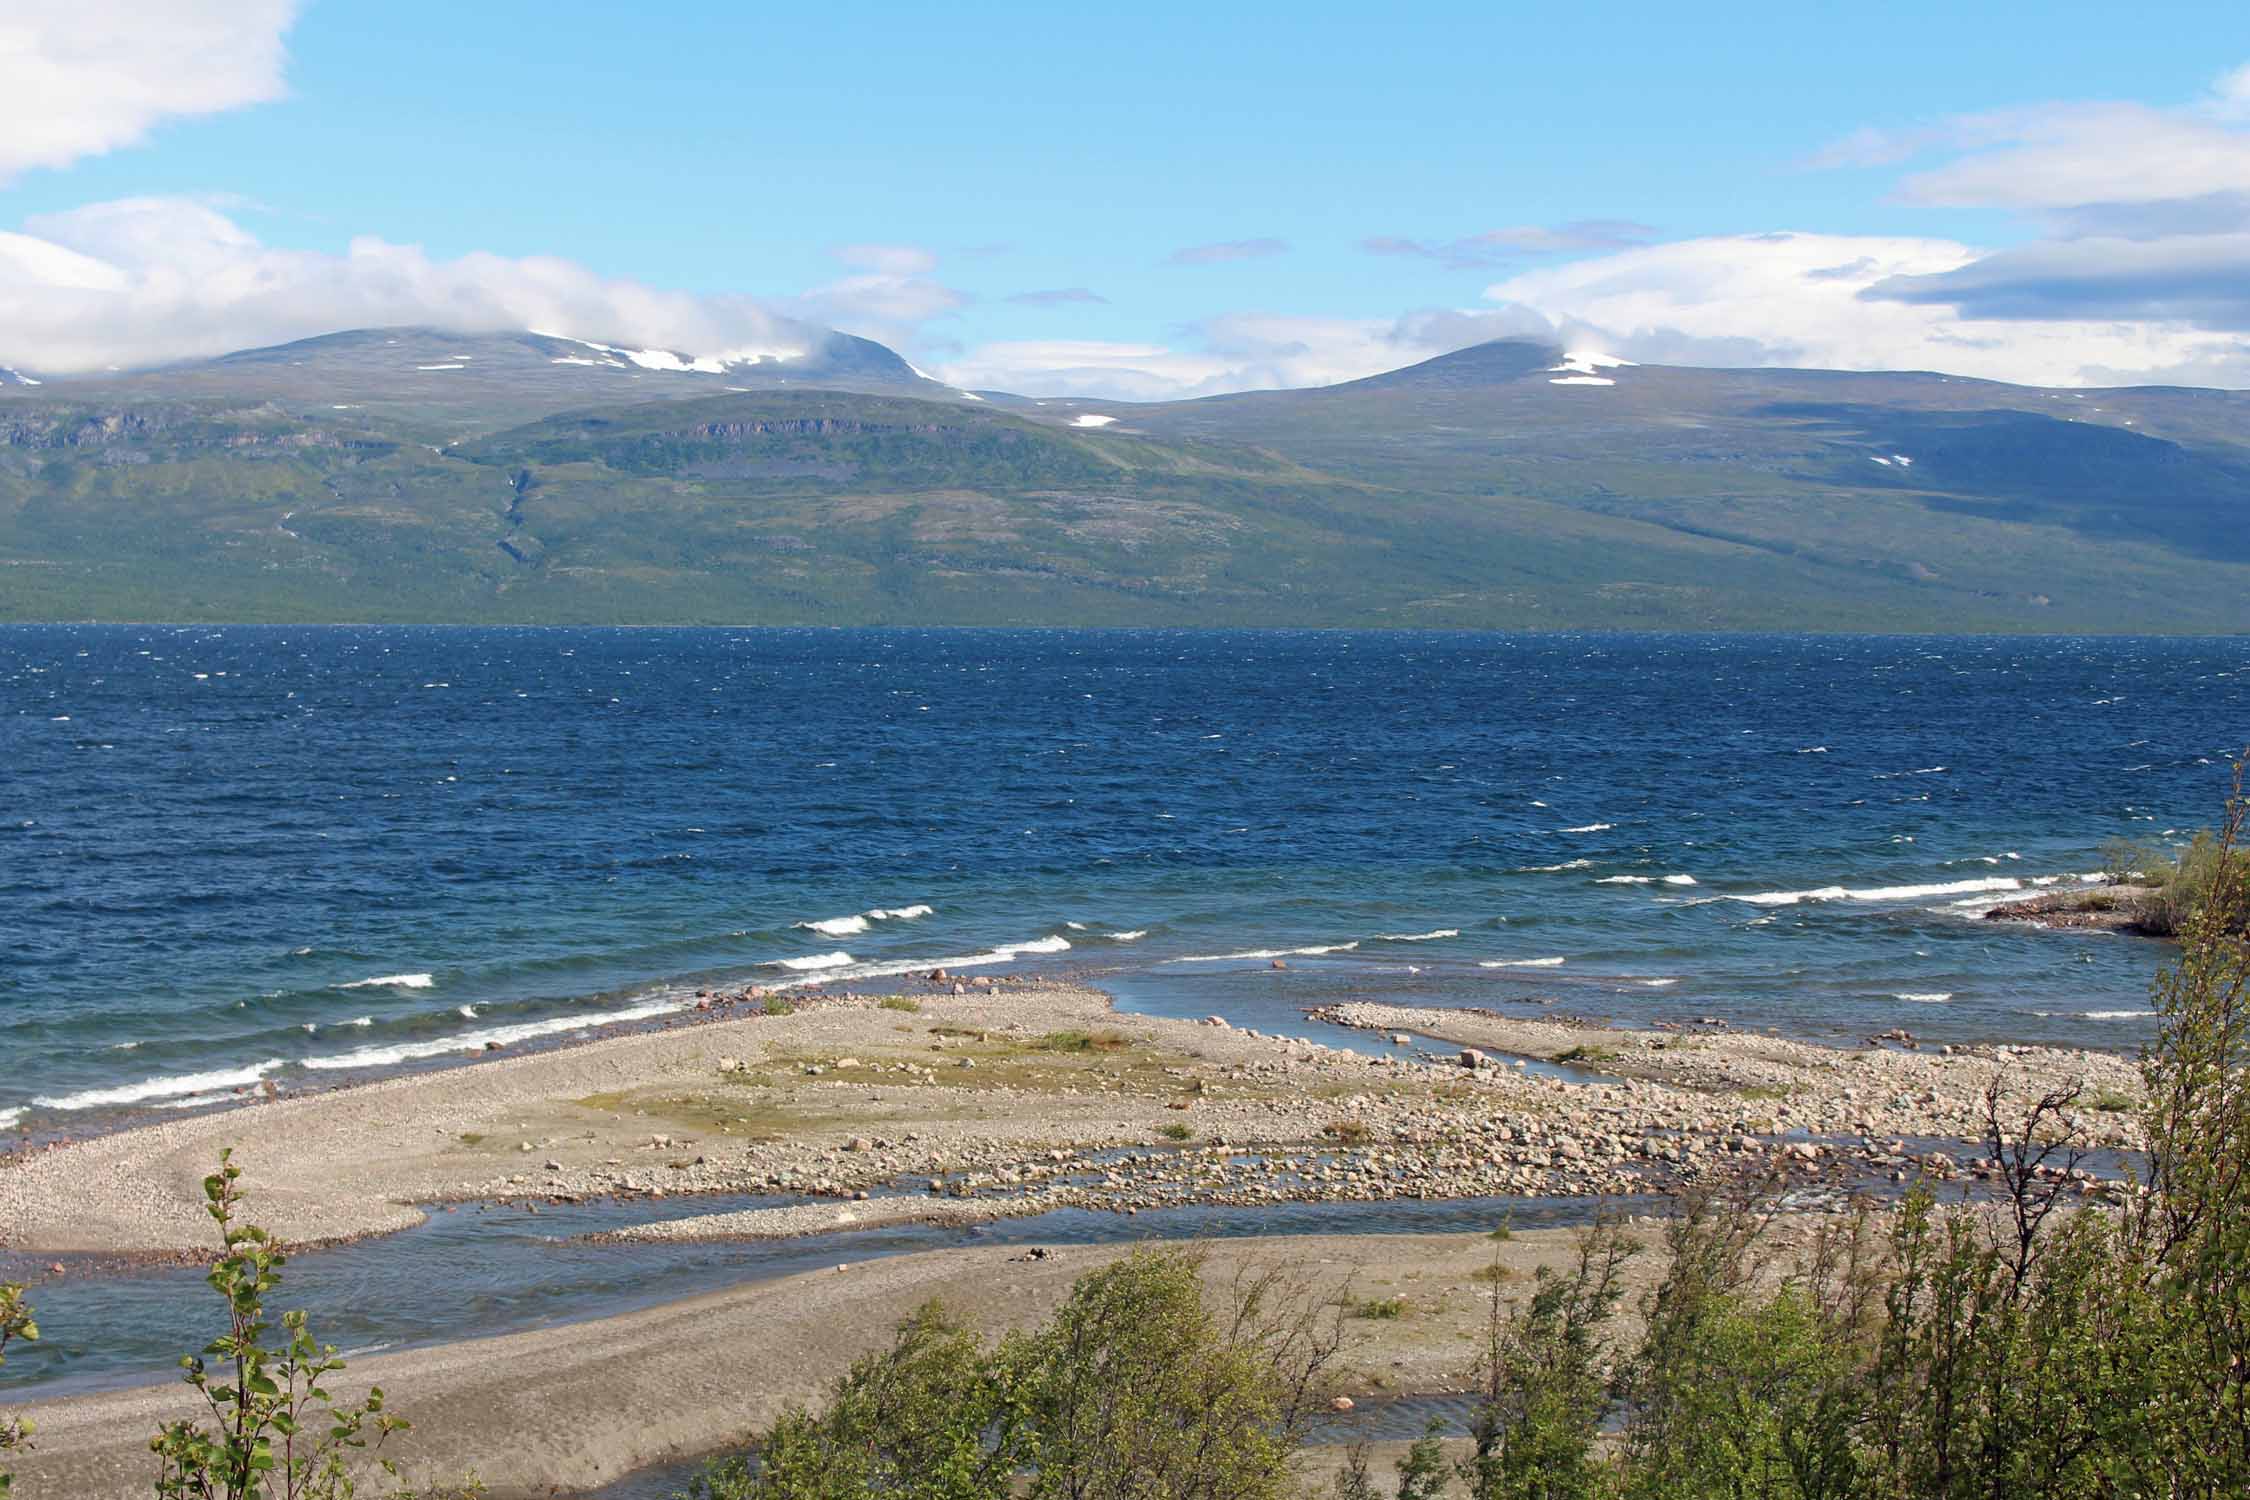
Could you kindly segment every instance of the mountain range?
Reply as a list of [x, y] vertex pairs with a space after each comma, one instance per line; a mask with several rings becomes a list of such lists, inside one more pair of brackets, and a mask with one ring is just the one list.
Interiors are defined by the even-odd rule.
[[1146, 404], [958, 390], [923, 374], [883, 345], [841, 334], [723, 359], [542, 334], [390, 329], [350, 331], [158, 370], [53, 379], [0, 369], [0, 619], [665, 624], [1206, 625], [2232, 633], [2250, 623], [2250, 393], [2167, 387], [2052, 391], [1930, 373], [1638, 366], [1521, 339], [1488, 343], [1348, 384]]

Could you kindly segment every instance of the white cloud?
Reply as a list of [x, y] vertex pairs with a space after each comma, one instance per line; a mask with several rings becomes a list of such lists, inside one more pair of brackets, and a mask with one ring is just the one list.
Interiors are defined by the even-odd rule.
[[1933, 370], [2030, 384], [2059, 385], [2178, 379], [2187, 371], [2214, 383], [2250, 384], [2250, 348], [2241, 340], [2162, 320], [2119, 321], [2101, 317], [1964, 317], [1938, 296], [1901, 301], [1899, 289], [1939, 287], [1981, 262], [1977, 249], [1944, 239], [1763, 233], [1682, 241], [1540, 270], [1497, 283], [1485, 293], [1494, 302], [1532, 307], [1553, 320], [1580, 325], [1610, 351], [1646, 362]]
[[2212, 111], [2220, 117], [2228, 119], [2250, 119], [2250, 62], [2246, 62], [2223, 75], [2214, 83], [2212, 91]]
[[458, 331], [537, 328], [579, 337], [682, 350], [699, 355], [808, 347], [820, 334], [746, 296], [690, 296], [603, 276], [566, 259], [482, 254], [437, 260], [418, 247], [359, 236], [340, 254], [271, 248], [209, 205], [169, 198], [120, 200], [27, 221], [21, 233], [0, 232], [0, 365], [62, 373], [200, 357], [354, 327], [419, 324]]
[[1907, 178], [1900, 190], [1909, 200], [1944, 206], [1992, 206], [2029, 210], [2072, 209], [2088, 205], [2140, 205], [2250, 192], [2250, 132], [2196, 112], [2166, 111], [2123, 103], [2062, 105], [1976, 117], [1960, 123], [1959, 136], [1971, 148], [1954, 161]]
[[296, 0], [10, 0], [0, 11], [0, 101], [6, 101], [0, 133], [0, 184], [29, 168], [53, 168], [137, 142], [164, 120], [210, 114], [276, 98], [283, 92], [284, 36], [296, 13]]
[[984, 344], [943, 365], [939, 374], [948, 383], [968, 388], [1003, 389], [1043, 396], [1072, 396], [1130, 400], [1171, 400], [1239, 391], [1325, 385], [1382, 372], [1488, 339], [1515, 336], [1554, 337], [1550, 323], [1526, 309], [1468, 310], [1421, 310], [1393, 319], [1328, 318], [1260, 313], [1233, 314], [1211, 320], [1194, 329], [1195, 347], [1181, 348], [1165, 344], [1069, 340], [1010, 341]]

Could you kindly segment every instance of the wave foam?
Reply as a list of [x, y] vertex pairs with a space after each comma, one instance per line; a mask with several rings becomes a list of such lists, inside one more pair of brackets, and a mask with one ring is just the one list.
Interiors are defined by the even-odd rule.
[[830, 953], [773, 960], [777, 966], [800, 972], [814, 971], [847, 966], [855, 961], [852, 955], [841, 950]]
[[1615, 875], [1596, 879], [1595, 884], [1621, 884], [1644, 885], [1652, 882], [1652, 877], [1637, 875]]
[[834, 937], [852, 936], [866, 932], [871, 922], [916, 920], [934, 914], [934, 908], [928, 904], [916, 903], [895, 908], [874, 908], [858, 914], [793, 923], [794, 927]]
[[1386, 942], [1416, 942], [1431, 941], [1455, 938], [1459, 936], [1459, 929], [1438, 929], [1418, 934], [1381, 934], [1370, 940]]
[[1563, 965], [1567, 960], [1560, 956], [1525, 959], [1480, 961], [1478, 967], [1487, 969], [1556, 967]]
[[1893, 998], [1901, 1001], [1930, 1004], [1947, 1002], [1953, 998], [1952, 992], [1895, 992]]
[[24, 1108], [0, 1109], [0, 1131], [11, 1129], [20, 1121], [25, 1113]]
[[1292, 956], [1316, 956], [1356, 950], [1360, 944], [1356, 941], [1338, 944], [1297, 947], [1293, 948], [1249, 950], [1212, 955], [1184, 955], [1165, 961], [1169, 963], [1186, 963], [1273, 959]]
[[151, 1100], [252, 1086], [285, 1064], [282, 1058], [273, 1058], [253, 1066], [193, 1074], [163, 1076], [105, 1089], [92, 1089], [61, 1096], [37, 1096], [31, 1102], [39, 1107], [69, 1111], [130, 1104]]
[[1147, 929], [1137, 929], [1108, 933], [1107, 937], [1114, 941], [1123, 942], [1136, 941], [1143, 938], [1147, 935]]
[[1594, 862], [1590, 859], [1580, 858], [1556, 864], [1539, 866], [1519, 867], [1515, 873], [1556, 873], [1593, 867]]
[[1563, 828], [1559, 832], [1574, 834], [1599, 832], [1613, 829], [1615, 824], [1604, 822], [1599, 822], [1590, 824]]
[[431, 987], [435, 982], [432, 973], [423, 972], [380, 976], [339, 984], [336, 988], [351, 989], [371, 987], [381, 987], [411, 989], [422, 989]]
[[667, 1000], [613, 1011], [560, 1017], [470, 1031], [424, 1041], [363, 1047], [346, 1053], [304, 1059], [302, 1065], [308, 1069], [329, 1070], [382, 1067], [456, 1052], [483, 1050], [489, 1044], [506, 1045], [539, 1037], [650, 1018], [680, 1009], [681, 1001]]
[[783, 982], [787, 985], [811, 985], [853, 980], [882, 978], [941, 970], [954, 971], [1012, 963], [1027, 954], [1050, 954], [1066, 951], [1073, 945], [1059, 934], [1022, 943], [998, 947], [982, 953], [950, 957], [929, 957], [862, 963], [824, 969], [806, 978]]
[[1697, 880], [1693, 876], [1685, 874], [1671, 874], [1662, 877], [1662, 882], [1668, 885], [1679, 886], [1694, 886], [1698, 884]]
[[1762, 906], [1794, 905], [1805, 902], [1848, 901], [1873, 902], [1915, 900], [1977, 892], [2020, 890], [2025, 883], [2014, 877], [1987, 877], [1963, 881], [1884, 887], [1856, 888], [1829, 886], [1804, 890], [1751, 893], [1729, 893], [1729, 899]]

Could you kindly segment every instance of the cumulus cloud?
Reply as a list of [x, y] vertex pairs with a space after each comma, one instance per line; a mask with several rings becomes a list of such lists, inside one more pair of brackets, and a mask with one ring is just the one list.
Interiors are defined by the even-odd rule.
[[1558, 332], [1549, 321], [1530, 309], [1417, 310], [1396, 318], [1326, 318], [1266, 313], [1231, 314], [1194, 326], [1183, 345], [1073, 340], [1007, 341], [980, 345], [942, 367], [942, 379], [965, 388], [1006, 389], [1044, 396], [1072, 396], [1145, 401], [1181, 399], [1246, 390], [1325, 385], [1378, 373], [1489, 339], [1528, 336], [1551, 340]]
[[1450, 268], [1490, 267], [1520, 257], [1619, 249], [1644, 243], [1656, 232], [1651, 226], [1623, 219], [1582, 219], [1555, 226], [1514, 226], [1440, 242], [1430, 242], [1395, 236], [1377, 236], [1363, 240], [1360, 247], [1369, 253], [1430, 259]]
[[[1804, 234], [1762, 234], [1699, 239], [1648, 247], [1527, 273], [1491, 285], [1485, 295], [1496, 303], [1533, 308], [1616, 354], [1650, 363], [1931, 370], [2032, 384], [2061, 385], [2195, 378], [2225, 385], [2250, 383], [2250, 344], [2181, 321], [2084, 316], [2067, 298], [2040, 307], [2021, 302], [2001, 313], [1968, 304], [1962, 289], [1998, 258], [1945, 239]], [[2202, 293], [2207, 303], [2222, 295], [2214, 280]]]
[[[2089, 378], [2194, 376], [2234, 384], [2243, 381], [2244, 341], [2210, 336], [2250, 333], [2250, 64], [2223, 73], [2204, 96], [2173, 109], [2116, 101], [2067, 102], [1968, 116], [1894, 136], [1865, 131], [1827, 153], [1831, 163], [1949, 154], [1903, 178], [1900, 196], [1925, 205], [2010, 209], [2039, 226], [2041, 237], [1948, 267], [1894, 268], [1855, 287], [1860, 301], [1950, 315], [2059, 350], [2074, 344], [2087, 353], [2079, 368]], [[2113, 344], [2141, 358], [2112, 357]]]
[[6, 100], [6, 124], [0, 131], [0, 184], [28, 169], [58, 167], [140, 141], [165, 120], [212, 114], [279, 97], [283, 91], [284, 37], [298, 10], [296, 0], [12, 0], [0, 13], [0, 100]]
[[114, 201], [26, 221], [22, 232], [0, 232], [0, 365], [60, 373], [142, 366], [367, 326], [422, 325], [464, 332], [527, 328], [711, 355], [803, 350], [820, 332], [747, 296], [692, 296], [602, 276], [567, 259], [473, 254], [438, 260], [416, 246], [359, 236], [340, 254], [272, 248], [208, 204], [171, 197]]
[[1167, 259], [1170, 264], [1197, 266], [1268, 257], [1285, 253], [1289, 247], [1286, 241], [1275, 238], [1254, 238], [1185, 247], [1174, 251]]

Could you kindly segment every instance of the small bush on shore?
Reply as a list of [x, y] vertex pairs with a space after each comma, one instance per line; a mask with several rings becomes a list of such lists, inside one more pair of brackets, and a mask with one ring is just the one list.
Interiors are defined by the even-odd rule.
[[[278, 1285], [287, 1254], [261, 1227], [238, 1221], [240, 1172], [227, 1152], [203, 1185], [207, 1210], [218, 1225], [224, 1250], [206, 1279], [228, 1304], [229, 1329], [198, 1354], [182, 1358], [185, 1380], [206, 1401], [212, 1422], [183, 1419], [163, 1425], [149, 1445], [159, 1464], [153, 1492], [162, 1500], [350, 1500], [355, 1488], [346, 1460], [409, 1427], [405, 1419], [387, 1411], [382, 1390], [374, 1386], [359, 1403], [338, 1404], [322, 1383], [345, 1366], [333, 1348], [314, 1342], [302, 1311], [282, 1314], [283, 1342], [272, 1345], [264, 1299]], [[380, 1467], [395, 1478], [397, 1469], [385, 1458]]]
[[[2214, 905], [2240, 913], [2245, 909], [2240, 888], [2249, 873], [2239, 858], [2228, 860], [2222, 852], [2222, 834], [2208, 829], [2199, 831], [2185, 847], [2176, 849], [2125, 840], [2113, 840], [2103, 848], [2104, 875], [2112, 881], [2139, 887], [2133, 906], [2134, 921], [2143, 931], [2162, 936], [2180, 936], [2204, 907]], [[2220, 889], [2229, 881], [2233, 890]]]
[[1409, 1309], [1404, 1299], [1399, 1297], [1368, 1299], [1349, 1304], [1350, 1317], [1366, 1320], [1393, 1321], [1405, 1317]]
[[998, 1500], [1017, 1494], [1033, 1500], [1280, 1500], [1291, 1493], [1291, 1460], [1324, 1405], [1323, 1374], [1341, 1341], [1335, 1322], [1275, 1274], [1238, 1281], [1221, 1310], [1207, 1303], [1196, 1255], [1145, 1249], [1084, 1276], [1047, 1324], [987, 1345], [930, 1303], [902, 1323], [891, 1348], [853, 1364], [820, 1411], [792, 1410], [765, 1435], [756, 1460], [735, 1460], [710, 1468], [691, 1493], [708, 1500]]
[[[0, 1284], [0, 1366], [4, 1366], [6, 1349], [11, 1342], [36, 1342], [39, 1333], [30, 1305], [24, 1300], [22, 1284]], [[4, 1464], [8, 1454], [28, 1450], [34, 1427], [29, 1419], [14, 1414], [0, 1414], [0, 1464]], [[0, 1467], [0, 1498], [12, 1495], [12, 1477], [4, 1467]]]
[[763, 1007], [763, 1013], [770, 1017], [784, 1017], [794, 1014], [797, 1008], [794, 1004], [783, 998], [777, 996], [766, 998]]
[[1184, 1142], [1192, 1138], [1195, 1132], [1192, 1127], [1179, 1123], [1171, 1123], [1159, 1127], [1157, 1134], [1168, 1140], [1176, 1142]]
[[907, 1013], [918, 1013], [921, 1007], [918, 1001], [907, 997], [894, 996], [881, 999], [880, 1007], [886, 1010]]

